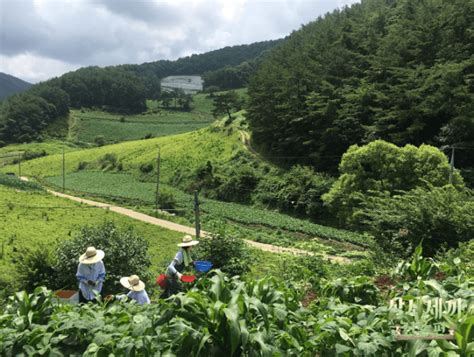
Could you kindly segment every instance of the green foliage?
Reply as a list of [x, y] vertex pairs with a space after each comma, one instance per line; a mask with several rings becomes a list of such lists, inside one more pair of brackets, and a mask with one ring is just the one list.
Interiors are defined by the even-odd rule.
[[22, 190], [43, 190], [42, 186], [34, 182], [24, 181], [20, 180], [18, 177], [4, 174], [0, 172], [0, 185], [1, 185]]
[[[150, 305], [140, 305], [124, 302], [79, 306], [58, 304], [53, 301], [50, 292], [40, 287], [31, 296], [23, 292], [11, 297], [0, 319], [0, 348], [7, 356], [30, 352], [60, 355], [78, 353], [88, 356], [102, 353], [146, 355], [164, 353], [180, 356], [322, 356], [345, 355], [352, 356], [471, 355], [474, 322], [472, 318], [473, 279], [462, 274], [448, 275], [438, 281], [419, 276], [415, 279], [395, 281], [385, 292], [373, 287], [367, 277], [347, 277], [329, 282], [307, 309], [301, 307], [297, 291], [271, 278], [243, 281], [236, 277], [229, 279], [216, 270], [202, 278], [188, 291]], [[454, 327], [455, 341], [401, 341], [396, 339], [396, 328], [404, 335], [419, 336], [445, 334]], [[460, 301], [459, 310], [446, 309], [447, 301]]]
[[382, 246], [396, 254], [408, 255], [421, 242], [426, 253], [433, 256], [442, 246], [453, 247], [474, 237], [474, 224], [472, 218], [474, 214], [474, 203], [471, 192], [458, 191], [453, 187], [448, 185], [443, 187], [416, 188], [403, 194], [390, 197], [384, 195], [367, 199], [362, 208], [355, 216], [365, 225], [378, 242]]
[[58, 278], [58, 272], [53, 268], [54, 260], [49, 247], [44, 244], [34, 248], [24, 248], [15, 254], [17, 262], [15, 267], [18, 279], [18, 289], [31, 292], [39, 286], [50, 286], [55, 284], [55, 282]]
[[176, 200], [174, 196], [173, 192], [167, 189], [161, 189], [158, 195], [158, 204], [160, 209], [169, 210], [175, 209], [176, 207]]
[[280, 211], [304, 215], [315, 218], [319, 218], [325, 214], [321, 197], [322, 195], [328, 192], [334, 180], [325, 175], [314, 172], [310, 167], [298, 165], [283, 173], [263, 175], [257, 187], [253, 196], [253, 201], [266, 206], [279, 209]]
[[[456, 0], [448, 2], [442, 0], [424, 1], [392, 1], [368, 0], [325, 15], [295, 31], [264, 60], [249, 85], [248, 117], [254, 141], [274, 156], [291, 156], [285, 161], [313, 165], [319, 170], [336, 172], [338, 158], [353, 144], [360, 144], [377, 139], [384, 139], [400, 145], [430, 143], [439, 143], [440, 129], [460, 120], [472, 120], [473, 94], [471, 86], [474, 43], [471, 27], [474, 11], [471, 1]], [[472, 154], [468, 161], [472, 166]], [[449, 140], [449, 145], [458, 142]]]
[[104, 136], [103, 135], [99, 135], [94, 138], [94, 143], [99, 147], [104, 146], [106, 144], [106, 140]]
[[119, 281], [121, 277], [136, 274], [147, 281], [149, 277], [148, 269], [151, 263], [148, 254], [148, 242], [143, 237], [136, 234], [131, 227], [124, 230], [119, 228], [112, 222], [106, 222], [97, 226], [85, 226], [81, 228], [80, 232], [71, 239], [60, 243], [57, 249], [57, 260], [54, 267], [56, 271], [60, 272], [57, 283], [57, 287], [63, 287], [72, 288], [77, 286], [74, 280], [78, 264], [78, 257], [85, 252], [87, 247], [92, 246], [105, 251], [104, 263], [107, 273], [103, 289], [103, 293], [115, 293], [120, 287]]
[[100, 168], [106, 171], [113, 169], [116, 167], [118, 161], [117, 157], [115, 153], [107, 153], [102, 157], [98, 160], [98, 161]]
[[327, 297], [335, 297], [339, 298], [341, 302], [352, 303], [376, 305], [379, 298], [379, 290], [375, 287], [371, 278], [360, 276], [355, 277], [339, 278], [322, 284], [321, 295]]
[[215, 94], [213, 98], [214, 108], [212, 113], [216, 118], [224, 114], [228, 115], [228, 120], [232, 122], [232, 117], [231, 115], [232, 111], [239, 111], [242, 106], [241, 99], [238, 93], [234, 91], [229, 91], [222, 94]]
[[[341, 174], [328, 193], [323, 196], [323, 200], [343, 222], [354, 222], [354, 211], [359, 208], [364, 200], [379, 193], [386, 193], [391, 196], [400, 191], [407, 191], [422, 186], [426, 187], [427, 185], [442, 186], [448, 183], [450, 167], [446, 157], [442, 152], [435, 148], [427, 145], [422, 145], [418, 148], [411, 145], [400, 147], [381, 140], [378, 140], [363, 146], [353, 145], [343, 156], [339, 168]], [[456, 171], [453, 176], [453, 183], [458, 187], [463, 187], [462, 177]]]
[[211, 261], [213, 263], [213, 267], [231, 275], [241, 275], [250, 270], [251, 257], [247, 247], [242, 239], [228, 233], [221, 228], [220, 230], [215, 227], [218, 233], [213, 233], [200, 240], [200, 244], [197, 246], [195, 255], [201, 260]]

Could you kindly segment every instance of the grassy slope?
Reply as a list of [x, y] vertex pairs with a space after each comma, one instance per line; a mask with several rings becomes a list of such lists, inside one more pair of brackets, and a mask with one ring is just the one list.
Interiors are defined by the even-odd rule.
[[[209, 127], [201, 130], [178, 135], [138, 141], [131, 141], [117, 144], [71, 152], [66, 155], [66, 173], [77, 172], [78, 163], [83, 162], [94, 163], [106, 154], [115, 154], [123, 166], [123, 170], [136, 175], [140, 175], [139, 168], [141, 164], [155, 163], [158, 149], [160, 146], [162, 159], [161, 166], [161, 177], [165, 182], [174, 176], [177, 171], [185, 167], [192, 169], [201, 165], [211, 158], [215, 162], [227, 162], [240, 147], [239, 134], [235, 132], [230, 135], [226, 135], [220, 132], [214, 132]], [[25, 175], [34, 176], [56, 176], [61, 173], [62, 165], [62, 155], [52, 155], [22, 163], [22, 170]], [[14, 166], [6, 166], [0, 170], [5, 171], [14, 170]]]
[[0, 185], [0, 218], [2, 222], [0, 226], [0, 242], [4, 244], [4, 255], [0, 261], [0, 282], [12, 282], [15, 278], [13, 256], [13, 249], [19, 250], [24, 247], [34, 247], [41, 243], [52, 244], [57, 241], [67, 239], [83, 225], [100, 223], [106, 220], [111, 220], [123, 227], [132, 225], [136, 232], [147, 238], [150, 243], [149, 251], [153, 263], [152, 270], [156, 273], [161, 272], [164, 261], [169, 261], [175, 252], [176, 248], [175, 244], [180, 240], [182, 234], [131, 219], [102, 209], [86, 207], [68, 200], [55, 197], [41, 191], [18, 191], [12, 188]]
[[80, 149], [79, 148], [70, 143], [64, 143], [60, 141], [53, 141], [55, 140], [41, 143], [15, 144], [10, 145], [0, 148], [0, 167], [4, 166], [11, 162], [12, 160], [17, 158], [20, 153], [27, 151], [36, 152], [40, 152], [44, 150], [48, 155], [62, 153], [64, 147], [65, 152], [69, 152]]

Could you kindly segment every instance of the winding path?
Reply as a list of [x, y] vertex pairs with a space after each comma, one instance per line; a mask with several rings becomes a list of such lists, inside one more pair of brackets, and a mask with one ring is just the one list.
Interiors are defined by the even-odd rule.
[[[186, 226], [162, 219], [150, 216], [127, 208], [82, 198], [46, 189], [47, 192], [55, 196], [71, 200], [79, 203], [88, 205], [103, 209], [107, 209], [113, 212], [124, 215], [137, 220], [159, 226], [170, 230], [187, 234], [194, 235], [196, 230], [192, 227]], [[243, 240], [249, 245], [267, 252], [276, 253], [288, 253], [296, 255], [314, 255], [312, 252], [296, 248], [281, 247], [275, 245], [257, 242], [249, 240]], [[342, 263], [347, 263], [351, 261], [347, 258], [330, 255], [323, 255], [323, 257], [335, 262]], [[28, 177], [22, 176], [20, 180], [29, 181]], [[205, 231], [200, 231], [203, 236], [210, 234]]]

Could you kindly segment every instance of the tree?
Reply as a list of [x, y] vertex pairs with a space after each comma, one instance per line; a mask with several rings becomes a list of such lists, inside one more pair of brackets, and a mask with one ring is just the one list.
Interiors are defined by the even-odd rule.
[[409, 256], [419, 244], [423, 244], [423, 251], [432, 256], [442, 247], [455, 247], [458, 243], [469, 241], [474, 235], [474, 201], [471, 192], [460, 191], [450, 185], [440, 187], [418, 187], [401, 195], [390, 196], [386, 194], [368, 198], [356, 213], [358, 220], [362, 222], [383, 248], [399, 255]]
[[76, 281], [75, 276], [78, 263], [78, 257], [85, 251], [88, 246], [92, 246], [105, 251], [104, 263], [107, 271], [106, 279], [104, 283], [103, 293], [108, 293], [115, 292], [120, 288], [119, 279], [124, 276], [128, 276], [131, 274], [138, 274], [144, 281], [150, 280], [148, 269], [151, 263], [148, 254], [148, 243], [146, 239], [136, 234], [130, 226], [128, 229], [122, 229], [118, 227], [112, 222], [107, 222], [96, 226], [84, 226], [72, 239], [66, 240], [59, 245], [57, 249], [57, 260], [54, 267], [58, 274], [57, 288], [61, 287], [72, 288], [76, 286]]
[[[436, 187], [440, 187], [448, 184], [450, 168], [447, 158], [439, 149], [428, 145], [422, 145], [418, 148], [412, 145], [400, 147], [382, 140], [378, 140], [363, 146], [352, 145], [343, 156], [339, 168], [341, 174], [337, 180], [332, 186], [330, 191], [322, 197], [323, 201], [339, 218], [341, 222], [350, 223], [355, 223], [353, 213], [369, 197], [385, 192], [390, 196], [403, 191], [407, 191], [430, 184]], [[456, 171], [453, 176], [453, 184], [461, 189], [464, 185], [461, 175]]]
[[214, 95], [213, 102], [214, 107], [212, 113], [214, 117], [218, 117], [223, 114], [227, 114], [230, 121], [233, 120], [231, 114], [232, 110], [239, 110], [241, 107], [241, 103], [240, 98], [237, 92], [233, 91], [229, 91], [219, 95], [218, 94]]

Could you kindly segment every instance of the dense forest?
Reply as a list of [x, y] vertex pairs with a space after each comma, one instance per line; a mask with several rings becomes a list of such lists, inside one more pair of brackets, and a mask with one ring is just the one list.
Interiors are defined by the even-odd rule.
[[[471, 146], [474, 135], [474, 81], [474, 33], [471, 28], [474, 21], [474, 1], [366, 0], [343, 10], [338, 10], [303, 27], [294, 33], [268, 56], [250, 83], [248, 112], [254, 143], [273, 156], [283, 157], [292, 163], [310, 164], [319, 170], [335, 172], [340, 158], [350, 145], [366, 143], [376, 139], [383, 139], [399, 145], [428, 143], [439, 147], [443, 145], [456, 145], [463, 148]], [[457, 164], [472, 165], [472, 151], [458, 150]]]
[[27, 142], [42, 139], [42, 131], [55, 121], [64, 119], [67, 115], [70, 107], [78, 108], [85, 107], [96, 107], [106, 110], [124, 113], [134, 113], [146, 110], [145, 99], [157, 99], [160, 95], [160, 82], [162, 78], [171, 75], [201, 74], [205, 72], [238, 65], [246, 61], [251, 61], [280, 42], [281, 40], [260, 42], [249, 45], [232, 46], [198, 55], [194, 55], [173, 61], [162, 60], [138, 65], [123, 65], [103, 68], [95, 67], [86, 67], [36, 85], [26, 92], [11, 97], [1, 103], [0, 112], [0, 144], [11, 142]]

